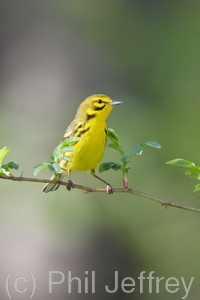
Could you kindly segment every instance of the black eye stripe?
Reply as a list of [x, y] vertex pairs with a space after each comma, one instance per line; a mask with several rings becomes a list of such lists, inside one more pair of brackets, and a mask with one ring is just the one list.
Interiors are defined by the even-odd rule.
[[105, 109], [103, 108], [107, 105], [104, 104], [103, 106], [99, 107], [95, 107], [94, 110], [99, 111], [103, 109]]

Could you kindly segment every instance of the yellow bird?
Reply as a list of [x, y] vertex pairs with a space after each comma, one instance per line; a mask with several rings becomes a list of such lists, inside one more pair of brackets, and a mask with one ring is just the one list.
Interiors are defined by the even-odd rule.
[[70, 176], [72, 171], [85, 171], [90, 170], [92, 176], [96, 177], [107, 185], [107, 192], [112, 194], [112, 189], [111, 185], [99, 177], [95, 173], [95, 169], [102, 159], [106, 145], [107, 131], [106, 119], [112, 110], [114, 106], [123, 103], [118, 101], [114, 101], [108, 96], [100, 94], [95, 94], [85, 99], [80, 105], [77, 111], [75, 118], [68, 127], [61, 141], [61, 142], [70, 137], [81, 137], [73, 146], [76, 152], [63, 153], [70, 157], [72, 161], [60, 160], [60, 166], [62, 169], [62, 174], [54, 175], [50, 180], [58, 180], [58, 183], [49, 183], [44, 186], [43, 191], [46, 193], [52, 191], [57, 190], [59, 186], [59, 182], [68, 174], [68, 189], [70, 190], [73, 185]]

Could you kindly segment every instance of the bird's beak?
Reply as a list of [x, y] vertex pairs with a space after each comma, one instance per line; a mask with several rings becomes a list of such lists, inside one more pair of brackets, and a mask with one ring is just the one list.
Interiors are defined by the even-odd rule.
[[117, 105], [122, 103], [124, 102], [117, 101], [113, 101], [108, 104], [112, 106]]

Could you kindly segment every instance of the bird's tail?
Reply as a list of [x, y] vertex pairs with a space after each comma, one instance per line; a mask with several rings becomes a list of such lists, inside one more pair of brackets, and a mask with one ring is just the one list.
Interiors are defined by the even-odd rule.
[[[54, 191], [58, 189], [60, 185], [59, 182], [57, 183], [48, 183], [44, 186], [42, 191], [46, 193]], [[64, 175], [53, 175], [50, 180], [56, 180], [61, 181], [64, 177]]]

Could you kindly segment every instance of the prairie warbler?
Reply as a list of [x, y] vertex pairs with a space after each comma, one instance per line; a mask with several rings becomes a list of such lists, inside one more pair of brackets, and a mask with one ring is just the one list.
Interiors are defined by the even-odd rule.
[[90, 170], [92, 176], [96, 177], [107, 185], [107, 192], [112, 194], [112, 189], [111, 185], [99, 177], [95, 173], [95, 169], [102, 159], [106, 145], [107, 131], [106, 119], [112, 110], [115, 105], [123, 103], [122, 102], [114, 101], [107, 96], [100, 94], [95, 94], [90, 96], [83, 101], [80, 105], [77, 111], [75, 118], [68, 127], [61, 141], [62, 142], [66, 139], [70, 137], [81, 137], [73, 146], [76, 152], [69, 152], [64, 154], [71, 158], [71, 162], [64, 160], [60, 160], [60, 165], [62, 169], [62, 174], [55, 175], [50, 179], [59, 181], [56, 183], [49, 183], [44, 186], [43, 191], [46, 193], [52, 191], [57, 190], [59, 186], [59, 182], [68, 174], [68, 189], [70, 190], [73, 185], [72, 181], [70, 179], [71, 172], [76, 170], [79, 171], [85, 171]]

